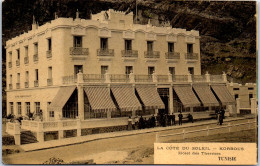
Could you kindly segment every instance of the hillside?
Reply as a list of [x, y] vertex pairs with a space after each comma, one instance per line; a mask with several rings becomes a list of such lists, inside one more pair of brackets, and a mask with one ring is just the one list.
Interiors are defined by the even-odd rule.
[[[199, 30], [201, 37], [201, 53], [202, 73], [208, 70], [210, 74], [221, 74], [224, 70], [231, 77], [238, 82], [256, 82], [256, 20], [255, 16], [256, 12], [256, 2], [250, 1], [243, 2], [241, 1], [225, 1], [221, 2], [197, 1], [183, 1], [161, 0], [138, 0], [138, 9], [137, 22], [141, 24], [146, 24], [150, 18], [152, 25], [160, 26], [165, 22], [169, 21], [174, 28], [183, 28], [189, 30]], [[35, 15], [36, 20], [40, 25], [54, 18], [54, 11], [60, 17], [75, 17], [75, 13], [78, 8], [81, 18], [90, 18], [91, 13], [95, 14], [103, 10], [112, 9], [136, 13], [136, 0], [88, 0], [90, 1], [76, 0], [6, 0], [2, 4], [2, 11], [3, 19], [2, 23], [3, 33], [3, 52], [2, 56], [3, 60], [3, 87], [5, 87], [5, 52], [4, 47], [5, 41], [31, 29], [32, 15]]]

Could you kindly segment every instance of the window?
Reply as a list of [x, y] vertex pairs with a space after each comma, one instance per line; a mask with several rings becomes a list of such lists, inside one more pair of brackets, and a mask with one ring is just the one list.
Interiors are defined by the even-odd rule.
[[153, 41], [147, 41], [147, 50], [148, 52], [153, 51]]
[[148, 67], [148, 75], [152, 75], [154, 73], [155, 69], [155, 67]]
[[193, 53], [193, 44], [187, 44], [187, 53]]
[[126, 66], [125, 70], [125, 74], [128, 75], [132, 72], [133, 72], [133, 66]]
[[30, 111], [30, 102], [25, 102], [26, 108], [26, 114], [29, 115]]
[[9, 62], [12, 62], [12, 52], [9, 52]]
[[35, 111], [36, 115], [39, 115], [40, 113], [40, 102], [35, 102]]
[[169, 70], [170, 74], [175, 75], [175, 67], [169, 67]]
[[35, 80], [38, 81], [39, 79], [39, 78], [38, 75], [39, 77], [38, 73], [38, 69], [35, 69]]
[[155, 114], [155, 110], [153, 109], [147, 109], [143, 110], [142, 111], [140, 110], [136, 111], [136, 115], [140, 116], [151, 115]]
[[51, 103], [52, 102], [47, 102], [47, 106], [49, 106]]
[[74, 75], [78, 75], [76, 74], [80, 72], [79, 71], [83, 72], [83, 65], [74, 65]]
[[103, 75], [107, 72], [105, 71], [108, 71], [108, 66], [101, 66], [101, 75]]
[[82, 36], [74, 36], [74, 47], [82, 47]]
[[26, 71], [25, 74], [25, 81], [28, 82], [29, 82], [29, 71]]
[[188, 70], [191, 75], [194, 75], [194, 67], [188, 67]]
[[132, 50], [132, 40], [125, 40], [125, 50]]
[[25, 48], [25, 57], [28, 57], [28, 46], [23, 47]]
[[170, 43], [169, 41], [168, 46], [168, 52], [172, 53], [173, 51], [174, 53], [174, 43]]
[[126, 117], [132, 116], [132, 112], [130, 111], [122, 111], [116, 110], [118, 111], [112, 111], [111, 114], [111, 118], [115, 118]]
[[20, 60], [20, 51], [21, 50], [17, 49], [17, 59]]
[[239, 98], [239, 95], [237, 94], [235, 94], [234, 98], [235, 96], [235, 99]]
[[251, 106], [251, 98], [253, 98], [253, 94], [249, 94], [249, 102]]
[[20, 83], [20, 73], [17, 73], [17, 83]]
[[125, 24], [125, 21], [123, 20], [119, 20], [119, 23], [123, 25]]
[[100, 42], [101, 46], [100, 44], [101, 49], [108, 49], [108, 38], [102, 38], [100, 39], [101, 43]]
[[12, 84], [12, 73], [10, 76], [10, 84]]
[[52, 66], [48, 67], [48, 78], [51, 79], [52, 77], [52, 67], [50, 67]]
[[18, 115], [21, 115], [21, 102], [17, 102], [17, 105]]
[[50, 111], [49, 113], [49, 117], [52, 117], [53, 119], [54, 115], [54, 111]]
[[52, 50], [52, 41], [50, 37], [48, 40], [47, 38], [48, 44], [48, 50]]
[[10, 104], [10, 114], [14, 114], [13, 102], [8, 103]]
[[233, 90], [239, 90], [239, 88], [233, 88]]
[[254, 87], [248, 87], [248, 90], [254, 90]]
[[37, 55], [38, 53], [38, 43], [34, 43], [34, 54]]

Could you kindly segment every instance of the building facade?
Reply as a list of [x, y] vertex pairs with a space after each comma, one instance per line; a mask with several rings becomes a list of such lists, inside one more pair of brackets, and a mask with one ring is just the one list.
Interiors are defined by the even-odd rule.
[[[78, 12], [75, 18], [58, 18], [41, 26], [33, 23], [32, 30], [7, 41], [6, 45], [7, 59], [7, 114], [11, 113], [17, 116], [24, 116], [30, 112], [43, 115], [43, 120], [47, 126], [53, 122], [63, 120], [73, 120], [78, 119], [85, 124], [85, 129], [113, 126], [126, 126], [128, 116], [174, 113], [176, 114], [181, 111], [185, 113], [191, 113], [198, 117], [211, 115], [219, 105], [227, 107], [227, 113], [235, 113], [235, 102], [234, 98], [227, 89], [227, 80], [226, 75], [211, 75], [207, 73], [201, 76], [200, 49], [200, 37], [198, 31], [172, 28], [168, 26], [164, 27], [155, 27], [150, 24], [142, 25], [133, 23], [133, 13], [127, 13], [110, 10], [93, 15], [89, 20], [79, 18]], [[24, 123], [27, 127], [30, 122], [23, 121], [22, 127]]]

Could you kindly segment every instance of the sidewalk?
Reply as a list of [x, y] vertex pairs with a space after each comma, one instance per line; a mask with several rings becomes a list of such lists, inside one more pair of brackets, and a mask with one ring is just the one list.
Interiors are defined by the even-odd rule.
[[[193, 126], [197, 126], [211, 124], [216, 124], [216, 120], [206, 120], [204, 121], [200, 121], [192, 123], [185, 123], [184, 122], [182, 126], [175, 125], [177, 126], [158, 127], [139, 130], [126, 131], [122, 131], [107, 133], [96, 134], [83, 136], [78, 137], [66, 138], [58, 140], [45, 141], [45, 142], [40, 143], [36, 143], [21, 145], [21, 148], [25, 151], [32, 151], [46, 149], [57, 147], [70, 145], [97, 140], [102, 139], [112, 138], [119, 137], [134, 135], [147, 133], [164, 131], [169, 130], [184, 128], [187, 128]], [[249, 116], [245, 117], [230, 117], [226, 118], [224, 123], [227, 122], [241, 120], [250, 118], [250, 119], [254, 118], [252, 116]]]

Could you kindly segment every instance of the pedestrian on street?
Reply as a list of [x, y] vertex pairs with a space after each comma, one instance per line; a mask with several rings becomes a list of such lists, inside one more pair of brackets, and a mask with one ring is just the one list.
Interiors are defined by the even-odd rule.
[[221, 124], [220, 123], [220, 111], [218, 111], [217, 114], [217, 125]]
[[129, 116], [128, 121], [128, 130], [132, 130], [132, 120], [131, 116]]
[[223, 121], [223, 114], [221, 110], [219, 120], [219, 124], [222, 125]]
[[151, 119], [152, 127], [154, 128], [156, 125], [156, 120], [154, 115], [152, 115]]
[[172, 115], [172, 125], [176, 125], [175, 116], [173, 112]]
[[178, 116], [179, 118], [179, 125], [182, 125], [182, 122], [183, 116], [181, 111]]

